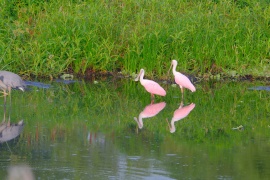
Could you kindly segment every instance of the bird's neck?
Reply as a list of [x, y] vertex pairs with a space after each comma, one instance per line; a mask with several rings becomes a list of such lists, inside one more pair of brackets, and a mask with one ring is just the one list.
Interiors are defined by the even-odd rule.
[[173, 63], [173, 68], [172, 69], [174, 75], [177, 71], [176, 72], [177, 63], [176, 63], [174, 65]]
[[140, 80], [142, 83], [144, 76], [144, 71], [143, 71], [140, 76]]
[[174, 125], [175, 121], [173, 119], [171, 122], [170, 132], [173, 133], [175, 132], [175, 123]]

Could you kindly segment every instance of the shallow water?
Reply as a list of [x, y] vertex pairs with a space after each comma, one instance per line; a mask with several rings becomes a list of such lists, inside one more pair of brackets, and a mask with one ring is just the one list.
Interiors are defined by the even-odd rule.
[[[12, 105], [7, 107], [12, 123], [16, 123], [23, 119], [24, 126], [20, 136], [13, 140], [1, 144], [0, 149], [2, 154], [0, 160], [0, 177], [8, 177], [8, 168], [23, 165], [30, 167], [36, 179], [193, 179], [268, 179], [270, 175], [270, 121], [270, 92], [265, 90], [253, 90], [248, 88], [266, 86], [265, 82], [208, 82], [196, 84], [197, 90], [194, 94], [186, 90], [183, 107], [179, 109], [181, 102], [181, 93], [178, 87], [162, 84], [167, 91], [167, 97], [156, 97], [155, 106], [151, 105], [150, 96], [139, 83], [125, 79], [118, 80], [113, 79], [105, 81], [86, 82], [82, 81], [67, 83], [61, 81], [37, 83], [27, 82], [31, 85], [26, 92], [12, 91]], [[185, 108], [191, 106], [188, 111], [183, 112]]]

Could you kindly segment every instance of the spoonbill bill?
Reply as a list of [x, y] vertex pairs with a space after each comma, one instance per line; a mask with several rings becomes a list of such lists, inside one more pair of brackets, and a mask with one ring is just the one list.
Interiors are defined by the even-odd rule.
[[184, 88], [186, 88], [193, 92], [197, 91], [196, 90], [195, 86], [194, 86], [188, 78], [188, 77], [181, 73], [176, 71], [177, 63], [177, 61], [176, 60], [172, 60], [170, 68], [168, 72], [170, 71], [171, 67], [173, 67], [172, 69], [175, 80], [175, 81], [180, 87], [182, 95], [182, 100], [183, 98]]
[[164, 95], [166, 95], [166, 91], [156, 82], [151, 80], [145, 79], [143, 79], [145, 73], [144, 69], [141, 69], [139, 74], [135, 80], [136, 81], [140, 80], [141, 85], [145, 87], [143, 88], [147, 89], [145, 90], [151, 94], [151, 97], [152, 101], [154, 99], [154, 95], [166, 96]]

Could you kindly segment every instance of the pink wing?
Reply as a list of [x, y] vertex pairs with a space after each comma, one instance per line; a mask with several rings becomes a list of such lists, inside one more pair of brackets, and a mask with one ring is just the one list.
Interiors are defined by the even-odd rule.
[[160, 102], [162, 103], [151, 104], [145, 107], [143, 111], [141, 113], [145, 119], [146, 116], [147, 117], [152, 117], [156, 115], [162, 110], [165, 108], [166, 104], [165, 102]]
[[177, 121], [182, 119], [186, 117], [193, 109], [195, 106], [195, 104], [193, 103], [189, 104], [191, 105], [185, 106], [174, 111], [174, 115], [172, 119], [173, 121]]
[[157, 83], [151, 80], [144, 79], [144, 82], [142, 84], [149, 93], [158, 95], [163, 96], [167, 95], [166, 94], [166, 91]]
[[175, 82], [179, 85], [192, 91], [193, 92], [197, 91], [196, 90], [196, 89], [189, 79], [184, 75], [178, 72], [176, 72], [175, 75]]

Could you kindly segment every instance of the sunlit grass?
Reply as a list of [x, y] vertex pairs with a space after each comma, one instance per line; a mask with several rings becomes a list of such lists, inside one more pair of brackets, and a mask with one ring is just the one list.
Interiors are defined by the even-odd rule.
[[47, 2], [25, 1], [1, 1], [0, 25], [1, 29], [0, 48], [0, 61], [3, 69], [14, 71], [20, 74], [32, 75], [51, 75], [55, 76], [71, 69], [76, 73], [84, 74], [87, 70], [100, 71], [120, 71], [128, 75], [144, 67], [150, 76], [156, 75], [161, 76], [165, 74], [172, 58], [181, 61], [179, 70], [196, 74], [213, 73], [228, 73], [228, 70], [235, 70], [240, 74], [269, 75], [269, 70], [263, 73], [257, 73], [256, 69], [269, 69], [269, 27], [270, 7], [267, 1], [212, 1], [177, 2], [168, 0], [164, 2], [156, 1], [138, 1], [125, 1], [81, 2], [73, 3], [69, 1], [53, 1]]

